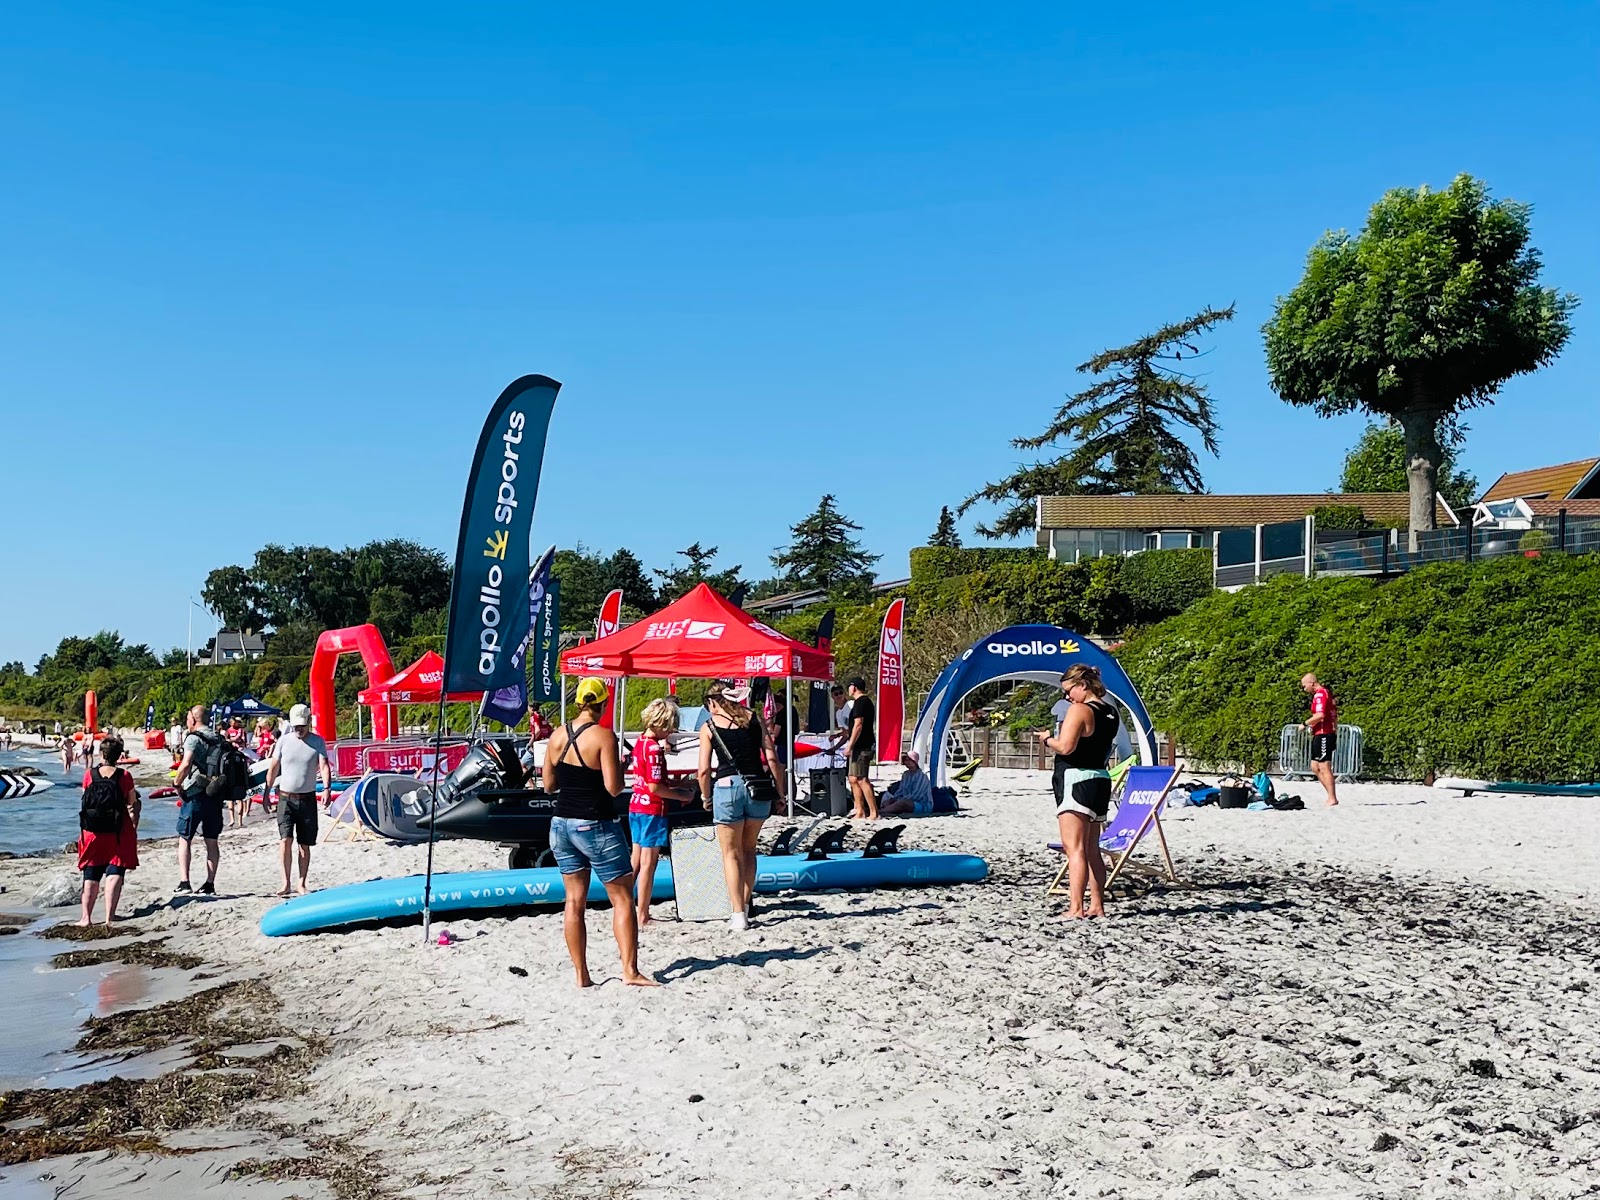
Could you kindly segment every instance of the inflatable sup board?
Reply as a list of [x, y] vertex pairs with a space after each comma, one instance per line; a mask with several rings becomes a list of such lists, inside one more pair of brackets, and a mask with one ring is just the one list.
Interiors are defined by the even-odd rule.
[[1600, 796], [1600, 783], [1549, 784], [1518, 782], [1501, 782], [1442, 776], [1436, 779], [1433, 786], [1441, 789], [1458, 791], [1470, 796], [1476, 792], [1511, 794], [1585, 797]]
[[[987, 863], [977, 856], [912, 850], [868, 858], [855, 851], [812, 862], [805, 855], [758, 856], [755, 890], [760, 893], [868, 888], [887, 885], [915, 886], [976, 882], [987, 876]], [[424, 876], [414, 875], [395, 879], [378, 879], [314, 892], [277, 905], [264, 914], [259, 925], [265, 936], [280, 936], [324, 930], [357, 923], [419, 916], [423, 906]], [[565, 894], [561, 875], [555, 867], [438, 874], [434, 876], [431, 903], [433, 913], [517, 909], [564, 904]], [[662, 860], [655, 873], [654, 899], [667, 901], [675, 896], [670, 860]], [[604, 886], [591, 875], [589, 902], [604, 902]]]

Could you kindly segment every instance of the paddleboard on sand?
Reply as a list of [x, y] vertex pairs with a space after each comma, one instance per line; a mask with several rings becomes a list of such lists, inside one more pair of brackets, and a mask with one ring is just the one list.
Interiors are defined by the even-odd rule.
[[1600, 796], [1600, 783], [1548, 784], [1521, 782], [1490, 781], [1446, 776], [1437, 777], [1433, 786], [1441, 789], [1458, 791], [1468, 795], [1478, 792], [1505, 794], [1587, 797]]
[[[910, 850], [867, 859], [858, 851], [810, 862], [804, 855], [758, 856], [755, 890], [760, 893], [868, 888], [889, 885], [909, 886], [977, 882], [987, 876], [987, 863], [977, 856]], [[260, 921], [261, 932], [269, 937], [312, 932], [363, 922], [420, 916], [423, 905], [424, 876], [415, 875], [396, 879], [380, 879], [323, 890], [292, 899], [269, 910]], [[430, 904], [434, 913], [516, 909], [563, 904], [565, 895], [561, 874], [554, 868], [436, 874]], [[675, 897], [670, 860], [663, 860], [656, 869], [654, 899], [665, 900]], [[589, 902], [603, 902], [606, 898], [604, 887], [591, 875]]]

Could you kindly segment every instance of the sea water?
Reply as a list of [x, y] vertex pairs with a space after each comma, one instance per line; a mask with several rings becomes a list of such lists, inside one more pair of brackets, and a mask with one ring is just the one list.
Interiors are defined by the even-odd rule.
[[[39, 851], [60, 851], [66, 844], [75, 842], [79, 832], [78, 814], [82, 796], [83, 764], [76, 763], [70, 777], [63, 770], [60, 754], [37, 748], [21, 748], [0, 753], [0, 769], [33, 768], [41, 771], [56, 785], [27, 797], [0, 800], [0, 852], [27, 854]], [[173, 835], [170, 804], [153, 803], [146, 799], [139, 830], [141, 839]]]

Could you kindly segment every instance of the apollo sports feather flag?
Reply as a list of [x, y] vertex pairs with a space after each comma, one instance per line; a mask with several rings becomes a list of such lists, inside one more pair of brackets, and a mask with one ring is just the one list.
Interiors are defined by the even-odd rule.
[[877, 706], [878, 710], [878, 761], [884, 763], [899, 762], [904, 722], [903, 627], [905, 600], [899, 597], [891, 603], [885, 617], [880, 639]]
[[518, 653], [531, 627], [527, 587], [530, 569], [530, 532], [550, 419], [561, 384], [545, 375], [527, 375], [515, 381], [502, 392], [485, 419], [470, 470], [458, 538], [445, 649], [445, 692], [492, 692], [524, 680], [524, 661]]
[[528, 694], [526, 674], [527, 652], [538, 633], [542, 608], [548, 600], [551, 569], [556, 546], [550, 546], [529, 573], [528, 596], [529, 624], [527, 634], [512, 655], [520, 671], [513, 683], [486, 695], [482, 707], [482, 715], [510, 727], [516, 726], [528, 712]]

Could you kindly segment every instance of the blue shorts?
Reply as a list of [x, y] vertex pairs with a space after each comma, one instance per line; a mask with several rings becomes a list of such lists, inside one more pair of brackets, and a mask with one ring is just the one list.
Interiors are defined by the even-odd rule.
[[205, 840], [214, 840], [220, 837], [223, 823], [224, 803], [220, 798], [201, 796], [184, 798], [178, 812], [176, 831], [179, 838], [191, 841], [198, 831]]
[[715, 825], [734, 824], [747, 820], [765, 821], [771, 814], [771, 803], [763, 801], [759, 802], [752, 799], [744, 778], [737, 776], [716, 780], [713, 791], [713, 817]]
[[637, 847], [657, 849], [667, 847], [669, 840], [668, 824], [664, 816], [640, 813], [629, 813], [629, 827], [633, 844]]
[[550, 843], [560, 872], [565, 876], [592, 870], [601, 883], [609, 883], [630, 874], [632, 870], [630, 850], [620, 820], [598, 821], [556, 817], [551, 820]]

